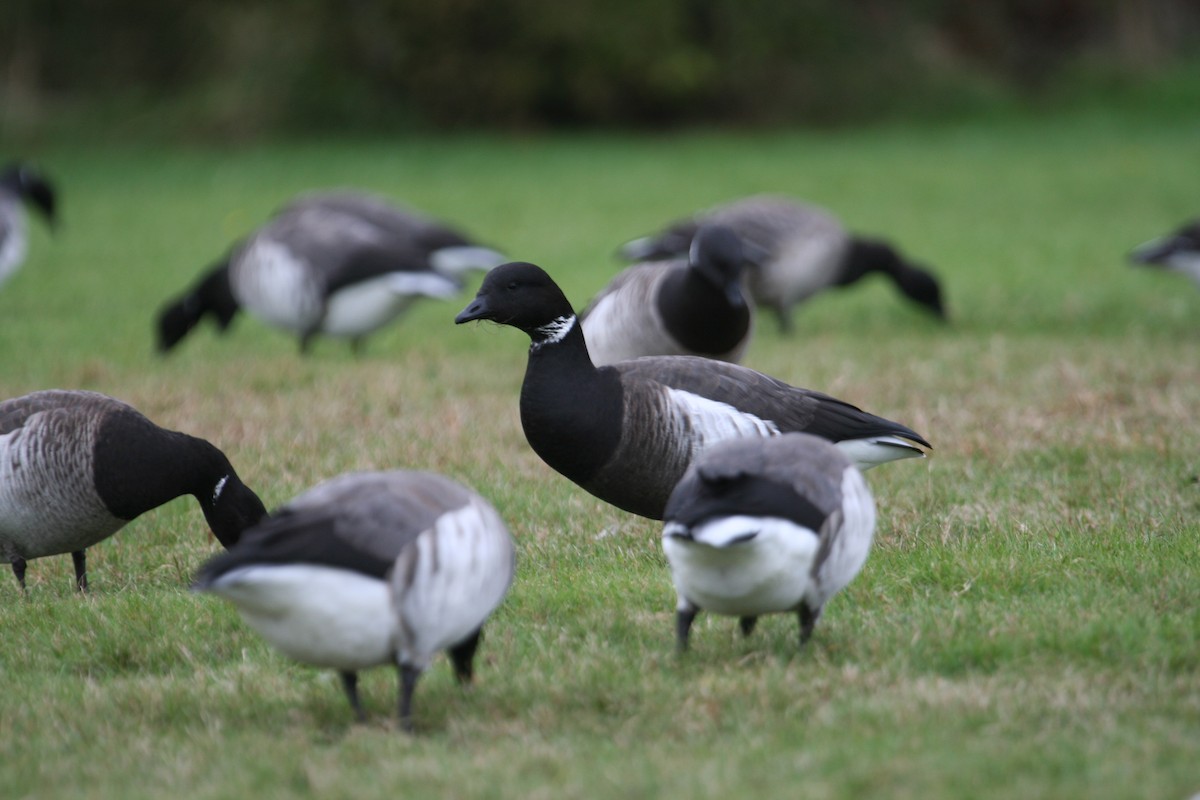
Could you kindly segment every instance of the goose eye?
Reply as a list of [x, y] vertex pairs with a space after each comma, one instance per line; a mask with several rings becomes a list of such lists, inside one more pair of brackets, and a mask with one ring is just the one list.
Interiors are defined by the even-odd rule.
[[513, 281], [508, 284], [507, 289], [511, 291], [511, 290], [515, 290], [519, 288], [519, 282]]

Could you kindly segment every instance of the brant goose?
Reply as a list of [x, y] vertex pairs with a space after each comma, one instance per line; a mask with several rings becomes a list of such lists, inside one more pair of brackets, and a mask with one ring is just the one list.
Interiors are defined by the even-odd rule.
[[733, 362], [740, 361], [750, 341], [753, 312], [742, 290], [742, 271], [746, 256], [740, 238], [727, 227], [705, 226], [694, 237], [685, 259], [637, 264], [620, 273], [591, 303], [579, 318], [587, 345], [595, 365], [605, 365], [645, 355], [698, 355]]
[[720, 442], [697, 457], [669, 498], [664, 514], [663, 545], [677, 593], [677, 644], [680, 651], [687, 650], [691, 625], [700, 610], [739, 617], [742, 631], [748, 636], [761, 613], [796, 612], [799, 618], [801, 646], [809, 638], [826, 602], [856, 576], [868, 556], [875, 524], [875, 506], [863, 475], [837, 447], [809, 434], [791, 433], [766, 439], [743, 439]]
[[1156, 267], [1185, 274], [1200, 286], [1200, 220], [1196, 220], [1180, 228], [1172, 234], [1154, 239], [1139, 246], [1131, 252], [1130, 259], [1136, 264]]
[[529, 444], [547, 464], [600, 499], [639, 515], [660, 520], [669, 494], [696, 454], [719, 440], [745, 436], [764, 437], [791, 431], [807, 431], [839, 443], [862, 469], [899, 458], [921, 457], [929, 443], [910, 428], [865, 412], [852, 405], [819, 392], [798, 388], [739, 365], [691, 356], [644, 357], [599, 368], [594, 365], [568, 299], [548, 275], [536, 265], [517, 262], [497, 267], [486, 276], [476, 297], [454, 321], [489, 320], [521, 329], [532, 338], [520, 399], [521, 422]]
[[907, 261], [889, 243], [849, 234], [837, 219], [823, 209], [779, 196], [763, 195], [745, 198], [704, 212], [691, 219], [678, 221], [657, 235], [634, 240], [621, 247], [620, 254], [631, 261], [678, 256], [686, 251], [700, 224], [721, 224], [729, 227], [745, 240], [765, 250], [768, 257], [747, 272], [749, 290], [756, 304], [773, 310], [783, 331], [791, 330], [790, 309], [828, 287], [847, 286], [874, 272], [886, 274], [906, 296], [943, 320], [946, 316], [938, 280], [928, 271]]
[[86, 589], [85, 549], [113, 535], [134, 518], [186, 493], [195, 496], [213, 533], [226, 548], [235, 543], [243, 530], [263, 518], [266, 509], [253, 491], [243, 484], [224, 453], [203, 439], [159, 427], [129, 405], [102, 394], [85, 391], [47, 390], [0, 402], [0, 563], [9, 563], [24, 590], [26, 561], [40, 557], [68, 553], [73, 556], [78, 589]]
[[457, 232], [426, 217], [395, 207], [374, 196], [347, 192], [304, 194], [235, 246], [225, 258], [209, 268], [191, 288], [161, 309], [158, 319], [158, 349], [167, 353], [203, 318], [210, 315], [223, 331], [242, 307], [266, 323], [298, 334], [301, 352], [306, 352], [317, 334], [349, 338], [356, 353], [367, 335], [397, 318], [419, 297], [447, 299], [461, 291], [465, 274], [472, 269], [485, 270], [505, 260], [497, 251], [475, 245]]
[[443, 476], [423, 472], [393, 471], [344, 474], [308, 490], [247, 532], [237, 546], [209, 561], [198, 573], [194, 589], [218, 595], [236, 604], [244, 620], [272, 645], [298, 661], [339, 671], [351, 707], [360, 721], [366, 720], [357, 689], [357, 670], [390, 663], [398, 666], [400, 677], [399, 721], [405, 730], [412, 731], [412, 699], [417, 680], [439, 650], [447, 649], [459, 682], [469, 682], [483, 623], [503, 599], [514, 575], [514, 547], [509, 532], [493, 507], [478, 494]]
[[27, 201], [42, 214], [51, 228], [55, 225], [56, 196], [52, 185], [44, 176], [24, 164], [15, 163], [8, 165], [0, 175], [0, 285], [7, 281], [19, 268], [25, 259], [28, 244], [26, 218], [23, 205]]

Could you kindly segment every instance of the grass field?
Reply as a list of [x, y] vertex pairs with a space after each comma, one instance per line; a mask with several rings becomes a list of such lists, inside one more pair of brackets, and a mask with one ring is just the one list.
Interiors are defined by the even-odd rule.
[[[395, 467], [433, 468], [470, 483], [495, 502], [519, 541], [518, 579], [486, 631], [473, 690], [461, 692], [440, 660], [418, 687], [416, 738], [395, 731], [393, 670], [363, 675], [371, 723], [355, 726], [335, 675], [290, 663], [255, 638], [228, 605], [187, 592], [190, 575], [217, 547], [190, 497], [147, 514], [89, 552], [90, 595], [74, 594], [69, 557], [31, 562], [29, 599], [0, 574], [0, 795], [7, 797], [437, 797], [1190, 798], [1200, 787], [1200, 292], [1181, 277], [1131, 269], [1123, 260], [1130, 247], [1200, 212], [1194, 184], [1200, 116], [1164, 123], [1096, 113], [1050, 119], [830, 133], [428, 139], [280, 145], [237, 150], [60, 147], [35, 154], [61, 185], [63, 225], [54, 238], [37, 229], [27, 267], [0, 291], [0, 397], [51, 387], [91, 388], [127, 399], [157, 421], [216, 442], [270, 507], [341, 470]], [[881, 512], [875, 548], [861, 576], [829, 605], [810, 645], [797, 653], [794, 618], [769, 617], [745, 640], [730, 619], [700, 616], [688, 657], [673, 654], [673, 596], [655, 525], [602, 504], [552, 472], [525, 445], [516, 409], [528, 340], [513, 329], [450, 324], [462, 303], [424, 304], [353, 358], [344, 344], [324, 340], [304, 359], [291, 339], [246, 317], [224, 338], [202, 328], [165, 360], [152, 352], [151, 323], [158, 306], [292, 193], [333, 184], [368, 187], [446, 218], [552, 273], [578, 305], [615, 273], [614, 247], [672, 217], [752, 191], [787, 192], [831, 207], [856, 231], [883, 234], [942, 275], [953, 323], [937, 325], [879, 281], [817, 298], [797, 314], [797, 335], [784, 339], [764, 317], [746, 363], [790, 382], [829, 392], [918, 429], [936, 445], [932, 459], [889, 464], [868, 474]]]

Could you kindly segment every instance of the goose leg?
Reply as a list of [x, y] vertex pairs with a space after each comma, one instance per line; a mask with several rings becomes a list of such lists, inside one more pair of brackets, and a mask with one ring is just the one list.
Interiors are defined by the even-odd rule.
[[352, 671], [340, 671], [339, 674], [348, 700], [355, 714], [356, 720], [361, 723], [365, 723], [367, 718], [361, 703], [358, 691], [358, 680], [357, 673]]
[[754, 616], [744, 616], [739, 619], [739, 624], [742, 634], [748, 637], [753, 631], [755, 629], [758, 617]]
[[814, 631], [815, 625], [820, 613], [820, 609], [814, 612], [805, 604], [801, 604], [798, 613], [800, 629], [799, 643], [801, 647], [810, 639]]
[[690, 631], [692, 625], [698, 612], [697, 607], [689, 605], [677, 607], [676, 626], [677, 651], [681, 653], [688, 651]]
[[401, 729], [408, 733], [414, 733], [412, 714], [413, 696], [417, 681], [421, 673], [421, 669], [410, 664], [403, 664], [399, 666], [400, 678], [400, 696], [398, 713]]
[[794, 330], [789, 308], [785, 305], [781, 303], [771, 308], [777, 319], [778, 327], [781, 334], [786, 335], [791, 335]]
[[471, 683], [473, 676], [473, 659], [482, 635], [482, 627], [448, 650], [458, 682], [465, 685]]
[[88, 588], [88, 584], [86, 574], [86, 553], [83, 549], [71, 553], [75, 570], [76, 584], [77, 591], [86, 592]]
[[25, 578], [27, 563], [25, 559], [18, 556], [13, 558], [11, 565], [13, 571], [18, 581], [23, 593], [27, 593], [27, 590]]

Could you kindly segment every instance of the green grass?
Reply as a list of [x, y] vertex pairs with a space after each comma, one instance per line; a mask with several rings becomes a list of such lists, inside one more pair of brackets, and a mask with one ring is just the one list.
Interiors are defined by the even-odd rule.
[[[68, 557], [32, 562], [28, 600], [0, 574], [0, 783], [5, 797], [704, 797], [1185, 798], [1200, 790], [1200, 336], [1200, 292], [1181, 278], [1126, 267], [1128, 248], [1198, 213], [1193, 170], [1200, 116], [1164, 124], [1092, 112], [1048, 120], [815, 134], [455, 138], [287, 144], [234, 151], [65, 146], [36, 154], [62, 185], [64, 226], [55, 238], [35, 230], [28, 265], [0, 293], [0, 397], [51, 387], [96, 388], [131, 401], [159, 422], [214, 440], [271, 506], [342, 470], [399, 466], [436, 469], [468, 482], [495, 501], [520, 543], [517, 582], [487, 629], [473, 690], [461, 692], [440, 660], [417, 689], [417, 738], [394, 730], [395, 675], [385, 668], [363, 676], [371, 723], [354, 726], [335, 675], [290, 663], [256, 639], [227, 605], [186, 591], [191, 573], [216, 547], [190, 497], [148, 514], [90, 552], [91, 594], [75, 596]], [[936, 445], [932, 459], [884, 466], [868, 475], [881, 511], [875, 549], [861, 576], [829, 605], [810, 645], [797, 653], [794, 619], [770, 617], [746, 640], [731, 619], [700, 616], [688, 658], [673, 655], [673, 597], [655, 525], [607, 507], [548, 470], [525, 445], [515, 408], [527, 341], [511, 329], [450, 324], [461, 304], [427, 304], [370, 342], [362, 359], [327, 340], [301, 360], [291, 339], [244, 317], [225, 338], [203, 328], [166, 360], [152, 353], [151, 322], [157, 307], [293, 192], [326, 185], [363, 185], [455, 221], [518, 258], [543, 264], [580, 304], [616, 271], [615, 245], [687, 211], [753, 191], [787, 192], [829, 206], [860, 232], [883, 234], [942, 274], [954, 323], [942, 327], [910, 307], [881, 281], [821, 296], [797, 313], [797, 335], [784, 339], [763, 319], [748, 365], [913, 425]]]

